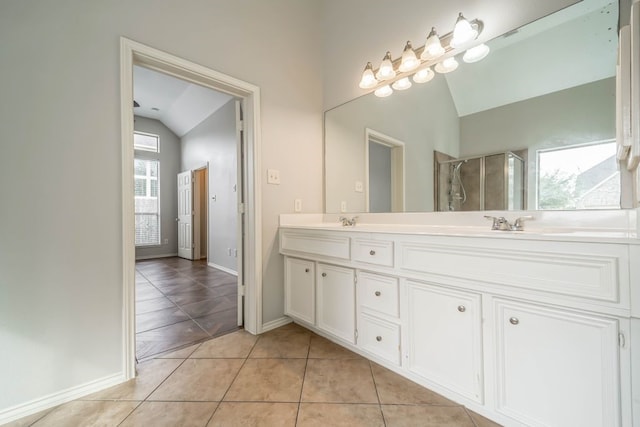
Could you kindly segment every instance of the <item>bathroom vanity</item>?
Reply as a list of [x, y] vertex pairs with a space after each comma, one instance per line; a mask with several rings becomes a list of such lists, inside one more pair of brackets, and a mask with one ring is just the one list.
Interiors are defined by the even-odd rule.
[[285, 265], [285, 314], [301, 325], [499, 423], [510, 426], [630, 426], [639, 424], [640, 317], [640, 250], [637, 210], [597, 212], [526, 212], [536, 217], [521, 231], [493, 231], [481, 213], [362, 214], [354, 226], [342, 226], [336, 214], [281, 215], [279, 242]]

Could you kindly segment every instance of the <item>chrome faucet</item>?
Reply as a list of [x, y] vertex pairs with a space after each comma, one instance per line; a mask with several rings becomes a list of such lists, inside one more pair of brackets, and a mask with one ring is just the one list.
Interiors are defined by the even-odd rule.
[[523, 224], [525, 220], [532, 220], [535, 218], [532, 216], [525, 216], [517, 218], [513, 224], [512, 224], [504, 217], [485, 216], [486, 219], [492, 220], [492, 230], [509, 231], [524, 231], [524, 224]]
[[346, 217], [341, 216], [339, 219], [340, 222], [341, 220], [342, 226], [354, 226], [356, 225], [356, 221], [358, 218], [359, 217], [355, 216], [350, 219]]

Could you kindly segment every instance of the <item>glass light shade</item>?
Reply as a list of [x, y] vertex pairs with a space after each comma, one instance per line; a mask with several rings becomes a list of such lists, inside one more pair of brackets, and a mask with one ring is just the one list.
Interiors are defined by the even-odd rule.
[[396, 72], [393, 68], [390, 52], [387, 52], [380, 66], [377, 74], [376, 75], [377, 80], [387, 80], [392, 78], [396, 76]]
[[403, 78], [398, 80], [392, 84], [392, 88], [396, 90], [404, 90], [409, 89], [412, 85], [412, 84], [407, 76]]
[[431, 68], [427, 68], [419, 71], [413, 76], [413, 81], [416, 83], [425, 83], [433, 79], [435, 75]]
[[390, 96], [393, 92], [392, 88], [388, 85], [386, 85], [379, 88], [374, 92], [375, 96], [380, 97], [385, 97]]
[[430, 32], [425, 43], [424, 49], [421, 55], [421, 60], [431, 60], [435, 59], [439, 57], [445, 53], [445, 49], [444, 49], [434, 27]]
[[358, 86], [363, 89], [368, 89], [372, 88], [376, 86], [378, 82], [374, 75], [372, 66], [371, 62], [368, 62], [363, 72], [361, 80]]
[[481, 44], [469, 49], [464, 53], [463, 57], [463, 61], [467, 63], [472, 63], [477, 62], [485, 58], [489, 54], [490, 50], [489, 46], [485, 44]]
[[439, 63], [434, 67], [436, 72], [441, 73], [448, 73], [453, 71], [457, 69], [459, 64], [458, 63], [454, 57], [450, 57]]
[[453, 32], [453, 36], [449, 46], [456, 48], [476, 39], [478, 33], [464, 17], [461, 12], [457, 19]]
[[406, 72], [414, 70], [421, 64], [416, 55], [409, 40], [407, 41], [402, 55], [401, 62], [398, 68], [400, 72]]

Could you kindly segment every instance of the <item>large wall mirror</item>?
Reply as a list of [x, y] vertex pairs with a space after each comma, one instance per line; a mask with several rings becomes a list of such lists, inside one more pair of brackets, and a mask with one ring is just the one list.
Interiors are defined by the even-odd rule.
[[327, 213], [350, 212], [402, 212], [496, 210], [575, 209], [620, 208], [621, 179], [616, 159], [616, 73], [619, 7], [617, 1], [585, 0], [489, 41], [490, 54], [480, 62], [468, 64], [462, 62], [455, 72], [437, 75], [433, 80], [383, 98], [368, 94], [325, 112], [325, 209]]

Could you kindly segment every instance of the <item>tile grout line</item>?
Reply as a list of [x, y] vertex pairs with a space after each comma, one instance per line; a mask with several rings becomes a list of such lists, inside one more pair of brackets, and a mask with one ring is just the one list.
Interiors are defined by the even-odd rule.
[[373, 370], [372, 362], [370, 360], [366, 359], [364, 360], [368, 360], [368, 362], [372, 378], [374, 385], [374, 387], [378, 401], [378, 405], [381, 416], [382, 416], [383, 424], [386, 427], [387, 423], [386, 422], [386, 418], [385, 418], [380, 397], [378, 390], [377, 383]]
[[230, 389], [239, 375], [241, 371], [246, 364], [247, 360], [248, 360], [251, 353], [257, 344], [261, 337], [258, 337], [244, 359], [244, 361], [238, 370], [236, 374], [225, 391], [218, 404], [216, 408], [209, 418], [206, 425], [210, 425], [209, 424], [213, 418], [223, 402]]
[[312, 335], [309, 335], [309, 340], [305, 362], [305, 367], [302, 378], [302, 382], [298, 402], [298, 406], [296, 414], [295, 423], [294, 425], [297, 426], [299, 417], [302, 400], [302, 396], [304, 388], [309, 360], [310, 353], [311, 347]]

